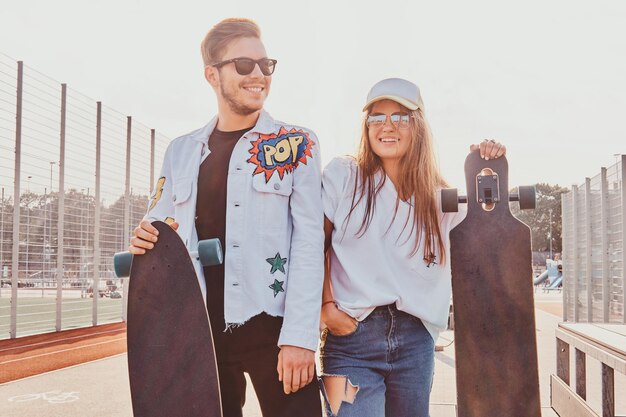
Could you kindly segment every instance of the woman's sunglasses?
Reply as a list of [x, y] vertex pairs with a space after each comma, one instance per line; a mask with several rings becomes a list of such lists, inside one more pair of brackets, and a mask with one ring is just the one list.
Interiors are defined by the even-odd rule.
[[230, 63], [234, 63], [236, 71], [240, 75], [248, 75], [253, 72], [254, 68], [258, 64], [259, 67], [264, 76], [269, 76], [273, 74], [277, 60], [273, 59], [265, 58], [254, 60], [250, 58], [240, 57], [212, 64], [213, 67], [219, 68]]
[[409, 128], [410, 122], [410, 115], [406, 113], [398, 113], [400, 112], [389, 115], [383, 114], [371, 114], [367, 117], [366, 121], [367, 127], [371, 127], [378, 128], [383, 126], [389, 117], [391, 122], [396, 128], [405, 129]]

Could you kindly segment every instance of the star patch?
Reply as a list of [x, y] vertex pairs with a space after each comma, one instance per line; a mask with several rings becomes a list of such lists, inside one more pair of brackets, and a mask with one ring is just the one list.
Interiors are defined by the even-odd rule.
[[266, 184], [276, 171], [282, 181], [285, 173], [292, 172], [300, 163], [307, 164], [307, 156], [312, 158], [311, 148], [316, 143], [310, 139], [309, 134], [301, 129], [297, 130], [293, 128], [288, 131], [285, 127], [281, 127], [278, 134], [273, 133], [268, 135], [264, 134], [260, 134], [258, 139], [253, 142], [249, 152], [252, 156], [246, 161], [257, 165], [253, 175], [264, 173]]
[[271, 266], [270, 274], [274, 274], [279, 269], [282, 273], [286, 273], [285, 272], [284, 266], [287, 261], [287, 258], [281, 258], [280, 253], [278, 253], [272, 258], [267, 258], [266, 260]]
[[273, 284], [272, 284], [268, 287], [274, 291], [274, 297], [276, 297], [277, 296], [279, 292], [284, 292], [283, 286], [284, 282], [285, 281], [280, 281], [276, 279], [275, 279]]

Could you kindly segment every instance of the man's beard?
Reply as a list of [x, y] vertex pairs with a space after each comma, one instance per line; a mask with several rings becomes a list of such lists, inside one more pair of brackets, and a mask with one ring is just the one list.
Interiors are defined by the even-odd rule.
[[253, 108], [245, 105], [239, 102], [235, 98], [235, 94], [232, 94], [226, 91], [223, 84], [220, 84], [220, 91], [222, 96], [232, 111], [237, 114], [243, 116], [247, 116], [257, 112], [261, 108]]

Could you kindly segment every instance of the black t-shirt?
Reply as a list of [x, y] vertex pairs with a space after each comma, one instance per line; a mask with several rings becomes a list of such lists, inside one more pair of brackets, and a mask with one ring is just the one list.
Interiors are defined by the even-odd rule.
[[[227, 182], [229, 164], [234, 147], [239, 139], [252, 128], [248, 128], [236, 131], [224, 132], [215, 129], [209, 137], [209, 145], [210, 153], [200, 166], [198, 177], [198, 185], [195, 223], [199, 240], [214, 238], [219, 238], [223, 249], [226, 253], [225, 238], [226, 234]], [[207, 291], [207, 306], [212, 327], [213, 333], [220, 333], [225, 329], [224, 310], [224, 265], [204, 267]]]

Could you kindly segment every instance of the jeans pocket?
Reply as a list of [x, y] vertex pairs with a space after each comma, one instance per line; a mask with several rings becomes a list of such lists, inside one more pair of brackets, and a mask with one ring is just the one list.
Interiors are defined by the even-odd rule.
[[331, 330], [327, 328], [327, 331], [328, 335], [337, 338], [342, 338], [351, 336], [355, 334], [361, 326], [361, 324], [358, 320], [356, 323], [355, 329], [350, 332], [345, 334], [335, 334], [330, 331]]

